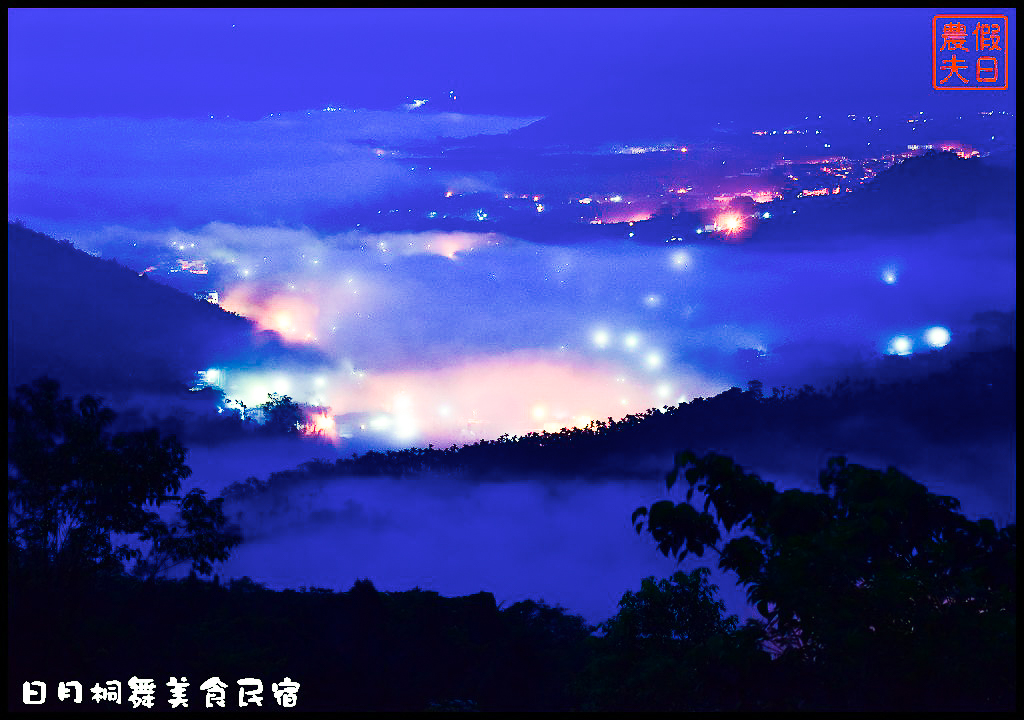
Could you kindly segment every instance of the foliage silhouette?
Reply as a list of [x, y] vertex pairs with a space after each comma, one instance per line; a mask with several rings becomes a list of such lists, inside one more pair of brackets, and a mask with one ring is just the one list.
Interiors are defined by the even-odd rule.
[[[185, 464], [185, 450], [174, 436], [163, 436], [156, 430], [110, 433], [116, 414], [90, 394], [75, 403], [61, 395], [57, 381], [43, 377], [32, 384], [20, 386], [9, 400], [8, 464], [9, 559], [15, 565], [52, 578], [70, 579], [101, 570], [122, 573], [125, 560], [138, 559], [152, 573], [189, 559], [194, 570], [208, 575], [212, 570], [211, 562], [226, 559], [228, 551], [240, 541], [236, 531], [226, 524], [219, 499], [208, 503], [198, 489], [181, 498], [175, 495], [192, 470]], [[168, 502], [181, 502], [181, 521], [168, 526], [154, 509]], [[113, 545], [114, 534], [154, 542], [150, 558], [144, 560], [138, 542]]]
[[[678, 448], [678, 438], [684, 435], [693, 446], [709, 448], [744, 441], [773, 444], [796, 437], [807, 449], [854, 444], [876, 453], [899, 453], [899, 438], [909, 430], [931, 443], [960, 447], [967, 443], [1000, 442], [1015, 426], [1016, 352], [1009, 346], [959, 357], [939, 354], [886, 358], [909, 369], [910, 378], [883, 384], [870, 380], [847, 379], [821, 390], [805, 386], [798, 391], [774, 388], [770, 396], [759, 381], [751, 381], [746, 392], [735, 387], [714, 397], [592, 423], [584, 428], [567, 428], [557, 432], [531, 432], [521, 436], [506, 435], [472, 444], [367, 452], [331, 462], [311, 461], [295, 469], [271, 473], [266, 480], [251, 479], [234, 483], [223, 491], [228, 500], [244, 500], [266, 492], [286, 492], [291, 485], [329, 477], [366, 476], [402, 476], [425, 472], [464, 473], [486, 478], [499, 467], [506, 471], [581, 474], [589, 469], [626, 476], [638, 473], [634, 462], [623, 459]], [[933, 368], [939, 357], [950, 367]], [[852, 437], [850, 425], [865, 429]]]
[[212, 562], [224, 562], [229, 558], [231, 549], [242, 542], [242, 536], [238, 527], [228, 523], [223, 510], [223, 498], [206, 499], [204, 490], [194, 488], [181, 499], [180, 519], [170, 524], [159, 520], [140, 537], [153, 542], [147, 557], [140, 557], [132, 572], [137, 576], [152, 579], [186, 562], [190, 563], [192, 572], [202, 575], [210, 575], [213, 570]]
[[261, 430], [268, 433], [277, 433], [295, 435], [299, 433], [299, 429], [304, 419], [301, 406], [289, 396], [270, 393], [266, 402], [259, 406], [263, 419]]
[[698, 568], [690, 573], [678, 572], [666, 579], [657, 580], [653, 576], [644, 579], [638, 592], [627, 591], [620, 600], [618, 614], [603, 625], [607, 637], [616, 642], [646, 642], [662, 644], [701, 644], [717, 634], [726, 634], [735, 630], [738, 624], [736, 616], [724, 616], [725, 604], [715, 598], [717, 588], [707, 582], [709, 571], [705, 568]]
[[740, 626], [736, 615], [725, 616], [725, 604], [717, 598], [717, 588], [708, 582], [708, 569], [698, 568], [689, 573], [680, 571], [666, 579], [645, 578], [638, 593], [627, 591], [620, 600], [618, 613], [600, 627], [606, 634], [596, 642], [595, 654], [581, 680], [588, 710], [619, 711], [708, 711], [756, 709], [766, 703], [760, 680], [769, 665], [769, 655], [761, 649], [762, 630], [755, 622]]
[[[819, 475], [820, 493], [776, 489], [774, 484], [744, 470], [729, 458], [712, 453], [701, 458], [691, 451], [679, 453], [665, 483], [669, 490], [682, 478], [688, 485], [685, 502], [661, 501], [633, 512], [637, 533], [648, 531], [666, 556], [703, 555], [709, 548], [718, 554], [720, 568], [734, 572], [763, 618], [766, 637], [777, 656], [809, 673], [824, 672], [820, 703], [852, 708], [891, 707], [990, 707], [1012, 702], [1015, 684], [1015, 523], [999, 530], [991, 520], [971, 521], [960, 513], [957, 499], [933, 494], [892, 467], [883, 473], [834, 457]], [[950, 637], [973, 637], [971, 647], [949, 647]], [[703, 496], [703, 508], [692, 503], [695, 491]]]

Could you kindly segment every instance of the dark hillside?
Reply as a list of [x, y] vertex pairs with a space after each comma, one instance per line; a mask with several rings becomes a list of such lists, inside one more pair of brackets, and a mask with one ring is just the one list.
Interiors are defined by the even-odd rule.
[[[124, 389], [167, 389], [190, 383], [196, 371], [250, 354], [280, 352], [282, 348], [276, 334], [258, 334], [250, 321], [155, 282], [112, 261], [95, 258], [75, 248], [70, 242], [57, 240], [16, 223], [8, 224], [8, 389], [45, 374], [57, 378], [68, 392], [101, 392]], [[289, 352], [294, 360], [304, 354]]]
[[815, 235], [865, 232], [880, 233], [914, 233], [979, 220], [988, 220], [1010, 227], [1015, 226], [1016, 216], [1015, 172], [996, 161], [979, 158], [962, 159], [953, 153], [930, 151], [922, 156], [905, 160], [882, 172], [871, 182], [856, 192], [821, 198], [801, 198], [781, 203], [785, 210], [772, 212], [778, 219], [761, 226], [761, 240], [805, 230], [814, 231]]

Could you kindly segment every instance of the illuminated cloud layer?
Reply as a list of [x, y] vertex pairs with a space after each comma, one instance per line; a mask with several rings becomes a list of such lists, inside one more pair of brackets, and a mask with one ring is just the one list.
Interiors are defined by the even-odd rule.
[[[964, 249], [957, 229], [906, 242], [895, 260], [890, 245], [867, 238], [845, 238], [842, 244], [797, 242], [783, 246], [731, 245], [640, 247], [624, 241], [562, 247], [542, 245], [493, 233], [319, 233], [314, 230], [212, 223], [193, 232], [112, 232], [92, 237], [100, 249], [129, 238], [138, 245], [175, 253], [180, 263], [202, 263], [208, 274], [200, 278], [219, 291], [222, 307], [251, 318], [291, 342], [312, 345], [334, 361], [314, 374], [279, 367], [227, 368], [216, 384], [251, 407], [276, 392], [325, 409], [342, 437], [374, 436], [399, 445], [458, 442], [574, 426], [710, 395], [757, 377], [769, 385], [832, 382], [859, 358], [926, 351], [956, 342], [956, 327], [966, 327], [975, 308], [1013, 307], [1012, 239], [996, 233], [986, 254]], [[991, 282], [970, 285], [958, 282], [965, 271], [983, 273]]]
[[[1005, 229], [980, 223], [893, 242], [869, 237], [793, 237], [761, 245], [734, 212], [708, 218], [720, 231], [704, 244], [635, 245], [624, 231], [620, 240], [567, 240], [549, 219], [560, 201], [526, 194], [524, 203], [536, 224], [504, 225], [489, 218], [487, 207], [459, 221], [461, 230], [423, 230], [425, 219], [459, 193], [481, 193], [495, 208], [510, 207], [495, 173], [472, 153], [437, 170], [421, 159], [451, 143], [523, 129], [534, 119], [430, 113], [427, 106], [389, 111], [330, 108], [252, 121], [9, 118], [9, 206], [44, 231], [67, 230], [80, 247], [126, 263], [188, 292], [216, 292], [221, 305], [292, 343], [314, 347], [332, 360], [316, 373], [276, 365], [224, 367], [218, 386], [251, 408], [273, 391], [319, 407], [341, 436], [370, 433], [397, 444], [458, 441], [579, 425], [713, 394], [756, 377], [771, 385], [830, 382], [859, 360], [885, 354], [904, 355], [956, 343], [973, 312], [1014, 307], [1014, 240]], [[375, 231], [340, 217], [353, 208], [370, 215], [410, 212], [410, 197], [418, 209], [416, 230]], [[974, 234], [989, 238], [983, 251], [963, 239]], [[633, 212], [619, 195], [609, 194], [609, 204]]]

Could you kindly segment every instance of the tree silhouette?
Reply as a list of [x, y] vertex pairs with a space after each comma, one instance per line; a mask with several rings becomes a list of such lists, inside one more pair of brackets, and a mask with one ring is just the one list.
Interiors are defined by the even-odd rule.
[[186, 562], [191, 563], [191, 572], [203, 575], [212, 574], [212, 562], [227, 561], [231, 549], [241, 543], [242, 537], [238, 526], [228, 523], [222, 507], [224, 498], [217, 498], [207, 501], [203, 490], [194, 488], [181, 499], [180, 519], [170, 524], [158, 520], [140, 538], [153, 542], [147, 557], [141, 558], [133, 569], [133, 574], [150, 580]]
[[289, 396], [270, 393], [266, 402], [258, 407], [263, 416], [262, 430], [269, 433], [298, 434], [300, 425], [303, 421], [303, 413], [301, 407]]
[[741, 626], [736, 615], [725, 615], [725, 605], [717, 597], [717, 588], [708, 582], [709, 569], [698, 568], [689, 573], [680, 571], [666, 579], [645, 578], [638, 592], [627, 591], [620, 600], [618, 613], [600, 627], [606, 634], [598, 640], [595, 656], [583, 676], [587, 708], [592, 710], [651, 711], [706, 711], [757, 708], [762, 695], [758, 689], [758, 676], [768, 663], [769, 657], [760, 647], [762, 632], [755, 624]]
[[[34, 574], [66, 579], [101, 569], [122, 573], [125, 561], [142, 556], [138, 541], [154, 541], [157, 555], [167, 554], [174, 560], [190, 559], [198, 572], [209, 572], [209, 562], [225, 559], [227, 550], [239, 541], [225, 526], [219, 501], [207, 503], [199, 490], [189, 493], [181, 503], [182, 522], [168, 527], [153, 508], [181, 500], [176, 494], [191, 471], [185, 463], [185, 450], [174, 436], [162, 436], [156, 429], [112, 434], [109, 430], [117, 415], [94, 396], [85, 395], [76, 404], [60, 395], [59, 386], [53, 379], [43, 378], [17, 388], [15, 398], [9, 398], [8, 479], [9, 560]], [[136, 541], [113, 546], [112, 535], [136, 536]]]
[[709, 571], [705, 568], [698, 568], [690, 573], [678, 572], [666, 579], [658, 580], [652, 576], [644, 579], [638, 592], [626, 591], [619, 603], [619, 612], [603, 626], [609, 638], [629, 642], [646, 641], [662, 644], [697, 644], [705, 642], [717, 634], [728, 634], [739, 626], [736, 616], [724, 616], [725, 604], [715, 598], [717, 588], [707, 582]]
[[[930, 701], [973, 707], [1002, 703], [1013, 696], [1015, 605], [1015, 524], [999, 531], [991, 520], [972, 521], [962, 515], [956, 498], [936, 495], [893, 468], [883, 472], [833, 458], [819, 476], [821, 493], [776, 489], [773, 484], [745, 471], [729, 458], [711, 453], [702, 458], [689, 451], [679, 454], [665, 484], [670, 490], [682, 476], [688, 484], [686, 502], [663, 501], [635, 510], [633, 518], [638, 534], [646, 528], [664, 554], [681, 558], [710, 549], [718, 554], [720, 568], [735, 572], [764, 621], [765, 632], [777, 653], [818, 672], [828, 668], [828, 701], [858, 707], [920, 706]], [[949, 647], [952, 637], [972, 638], [971, 647]], [[705, 496], [702, 511], [691, 503], [695, 491]], [[734, 536], [725, 540], [718, 524]], [[873, 696], [864, 692], [865, 686], [878, 690]]]

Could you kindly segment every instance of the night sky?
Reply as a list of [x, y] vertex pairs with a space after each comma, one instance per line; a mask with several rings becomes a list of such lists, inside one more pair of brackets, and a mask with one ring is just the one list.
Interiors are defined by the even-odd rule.
[[[944, 10], [8, 10], [8, 217], [189, 294], [217, 292], [219, 303], [317, 357], [300, 367], [287, 352], [267, 351], [257, 363], [230, 358], [193, 370], [251, 408], [275, 391], [322, 410], [331, 444], [211, 444], [190, 449], [195, 482], [216, 493], [231, 482], [376, 447], [439, 446], [572, 426], [711, 396], [756, 377], [770, 385], [826, 384], [881, 357], [955, 347], [970, 335], [977, 312], [1015, 312], [1015, 228], [983, 214], [949, 227], [938, 222], [905, 228], [898, 205], [880, 227], [819, 228], [796, 212], [817, 196], [761, 204], [755, 194], [782, 195], [795, 168], [842, 155], [860, 168], [919, 146], [944, 144], [1015, 170], [1015, 10], [973, 10], [1009, 16], [1009, 90], [954, 91], [932, 88], [932, 17]], [[423, 587], [451, 595], [488, 590], [505, 602], [531, 596], [562, 604], [596, 622], [612, 614], [621, 592], [674, 567], [628, 525], [630, 510], [658, 498], [672, 453], [638, 461], [652, 479], [509, 477], [496, 483], [447, 477], [338, 482], [301, 490], [276, 521], [245, 527], [248, 539], [221, 572], [287, 588], [313, 584], [344, 589], [367, 576], [383, 591]], [[1014, 506], [1013, 444], [996, 448], [991, 486], [967, 488], [938, 472], [923, 444], [906, 457], [948, 493], [957, 488], [971, 513]], [[648, 219], [666, 207], [688, 219], [684, 237], [643, 237]], [[813, 455], [786, 481], [811, 484], [819, 455]], [[141, 387], [135, 402], [158, 408], [162, 401]], [[738, 461], [755, 467], [767, 454], [754, 448]], [[864, 459], [882, 465], [900, 460], [865, 451]], [[32, 299], [9, 296], [9, 315]]]

